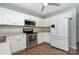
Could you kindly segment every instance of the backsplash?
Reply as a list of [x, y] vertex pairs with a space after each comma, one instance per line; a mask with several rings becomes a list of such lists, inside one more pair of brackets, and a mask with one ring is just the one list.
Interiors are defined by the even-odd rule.
[[22, 27], [18, 27], [6, 26], [0, 26], [0, 33], [12, 33], [17, 32], [15, 33], [22, 32], [23, 32], [22, 28], [23, 29]]

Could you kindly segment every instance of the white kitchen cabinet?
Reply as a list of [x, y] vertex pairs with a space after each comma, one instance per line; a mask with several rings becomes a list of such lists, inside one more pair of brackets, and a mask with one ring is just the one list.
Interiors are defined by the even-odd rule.
[[38, 44], [42, 43], [46, 40], [43, 38], [43, 33], [38, 33]]
[[14, 16], [14, 17], [13, 25], [24, 25], [24, 17], [25, 15], [19, 13], [15, 13]]
[[36, 21], [36, 25], [37, 27], [41, 27], [42, 23], [42, 20], [38, 19], [40, 20]]
[[1, 20], [0, 24], [11, 24], [11, 20], [14, 21], [12, 19], [13, 17], [9, 15], [12, 15], [12, 11], [9, 10], [4, 8], [0, 8], [0, 14], [2, 19], [0, 19]]
[[18, 45], [20, 45], [18, 49], [19, 50], [25, 49], [26, 47], [26, 35], [20, 35], [18, 40], [18, 42], [19, 40]]
[[26, 48], [26, 35], [17, 35], [15, 36], [9, 36], [8, 39], [10, 40], [11, 48], [12, 53], [19, 51]]
[[20, 13], [15, 11], [4, 8], [0, 8], [0, 24], [11, 25], [24, 25], [25, 14]]
[[51, 46], [53, 46], [60, 49], [67, 51], [69, 50], [68, 47], [69, 47], [67, 41], [68, 43], [68, 39], [59, 37], [57, 36], [53, 36], [52, 34], [51, 38], [53, 39], [49, 42], [51, 42]]
[[38, 44], [45, 42], [49, 43], [50, 41], [50, 33], [42, 32], [43, 33], [38, 33]]
[[6, 39], [10, 40], [11, 50], [12, 53], [18, 51], [18, 47], [17, 40], [15, 36], [10, 36]]
[[49, 27], [49, 22], [46, 18], [45, 20], [39, 20], [36, 22], [36, 26], [39, 27]]
[[7, 39], [6, 42], [2, 43], [0, 43], [0, 55], [11, 55], [10, 43]]
[[0, 11], [0, 25], [2, 22], [2, 16]]

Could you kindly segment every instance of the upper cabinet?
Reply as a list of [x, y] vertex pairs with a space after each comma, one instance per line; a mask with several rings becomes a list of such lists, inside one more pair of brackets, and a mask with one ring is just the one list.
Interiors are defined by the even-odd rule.
[[17, 13], [15, 13], [13, 19], [15, 20], [11, 22], [13, 23], [11, 24], [18, 25], [24, 25], [24, 23], [25, 15]]
[[2, 23], [2, 19], [1, 21], [2, 17], [2, 12], [0, 10], [0, 23]]
[[36, 26], [39, 27], [49, 27], [49, 20], [47, 19], [44, 19], [36, 21]]
[[2, 24], [7, 25], [24, 25], [24, 19], [30, 20], [31, 22], [31, 20], [36, 22], [36, 26], [43, 26], [45, 22], [40, 18], [38, 17], [33, 16], [26, 14], [25, 14], [15, 11], [8, 9], [0, 7], [0, 25], [4, 25]]
[[24, 23], [25, 15], [18, 12], [7, 9], [3, 8], [0, 8], [0, 24], [11, 25], [24, 25]]

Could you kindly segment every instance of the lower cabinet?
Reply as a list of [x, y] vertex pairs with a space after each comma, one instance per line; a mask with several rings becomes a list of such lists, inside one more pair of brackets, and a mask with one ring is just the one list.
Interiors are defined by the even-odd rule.
[[63, 38], [58, 36], [53, 36], [52, 34], [51, 39], [51, 46], [52, 46], [65, 51], [68, 51], [69, 47], [68, 49], [69, 46], [68, 45], [68, 39], [67, 38]]
[[38, 33], [38, 44], [43, 43], [43, 42], [50, 43], [50, 33], [45, 32], [42, 32]]
[[12, 53], [17, 52], [21, 50], [26, 48], [26, 35], [18, 35], [16, 36], [9, 36], [8, 38], [10, 41], [11, 47], [11, 51]]
[[0, 55], [11, 55], [10, 45], [9, 41], [5, 40], [7, 41], [3, 43], [0, 43]]

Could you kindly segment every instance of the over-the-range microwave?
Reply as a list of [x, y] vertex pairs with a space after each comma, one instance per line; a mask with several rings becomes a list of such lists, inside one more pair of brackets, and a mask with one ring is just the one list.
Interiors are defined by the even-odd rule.
[[25, 22], [25, 26], [35, 26], [36, 25], [35, 21], [30, 21], [25, 19], [24, 24]]

